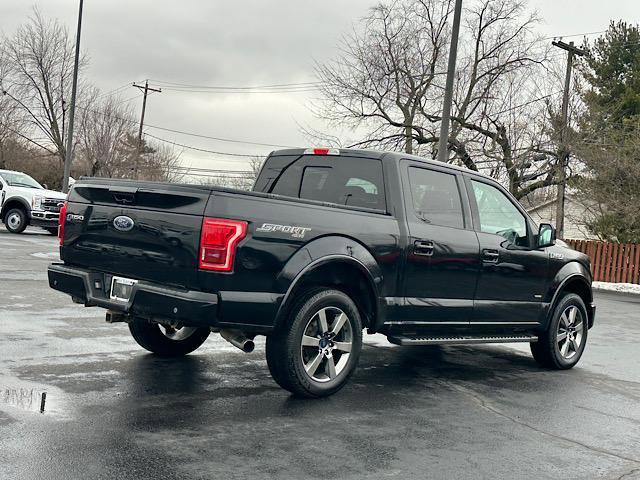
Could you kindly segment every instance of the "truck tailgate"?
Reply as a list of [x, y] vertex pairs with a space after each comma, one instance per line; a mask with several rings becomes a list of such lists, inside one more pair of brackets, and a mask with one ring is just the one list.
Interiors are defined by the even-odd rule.
[[79, 266], [135, 279], [146, 280], [191, 288], [197, 287], [198, 252], [202, 219], [210, 194], [208, 189], [193, 186], [147, 183], [112, 180], [82, 180], [70, 191], [66, 218], [64, 240], [61, 250], [61, 259], [68, 265]]

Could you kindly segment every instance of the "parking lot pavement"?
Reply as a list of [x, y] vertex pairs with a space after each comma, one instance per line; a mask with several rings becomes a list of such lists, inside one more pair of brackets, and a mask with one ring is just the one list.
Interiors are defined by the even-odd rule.
[[298, 400], [275, 385], [268, 373], [261, 343], [253, 354], [243, 354], [214, 335], [197, 353], [178, 360], [159, 359], [145, 353], [130, 338], [126, 325], [104, 323], [104, 311], [73, 305], [67, 297], [47, 288], [46, 264], [57, 258], [56, 238], [32, 228], [23, 235], [12, 235], [0, 228], [0, 479], [77, 479], [272, 478], [539, 478], [640, 478], [640, 297], [601, 293], [597, 295], [598, 317], [581, 364], [569, 372], [542, 371], [533, 361], [526, 346], [442, 347], [393, 347], [376, 337], [364, 347], [357, 373], [339, 394], [323, 400]]

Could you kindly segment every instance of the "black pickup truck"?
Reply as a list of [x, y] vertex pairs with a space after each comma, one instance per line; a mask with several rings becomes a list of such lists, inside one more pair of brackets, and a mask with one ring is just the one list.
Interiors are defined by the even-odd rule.
[[554, 228], [546, 223], [537, 227], [519, 203], [497, 181], [475, 172], [402, 153], [328, 149], [286, 149], [269, 154], [251, 192], [222, 188], [102, 179], [83, 179], [75, 184], [61, 213], [59, 233], [61, 262], [48, 266], [49, 286], [70, 295], [76, 303], [108, 309], [107, 322], [126, 321], [133, 337], [143, 348], [163, 356], [184, 355], [197, 349], [213, 331], [245, 351], [252, 351], [255, 335], [266, 335], [266, 358], [275, 382], [295, 394], [314, 397], [329, 395], [343, 386], [356, 367], [362, 344], [362, 332], [381, 333], [398, 345], [415, 345], [529, 342], [534, 358], [545, 367], [567, 370], [581, 358], [595, 314], [588, 257], [556, 242]]

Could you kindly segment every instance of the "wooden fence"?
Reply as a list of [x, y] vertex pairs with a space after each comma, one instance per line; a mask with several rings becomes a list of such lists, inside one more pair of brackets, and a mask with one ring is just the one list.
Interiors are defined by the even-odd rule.
[[591, 269], [595, 281], [611, 282], [618, 283], [629, 283], [640, 284], [640, 244], [621, 244], [597, 241], [575, 240], [565, 240], [565, 242], [575, 249], [588, 255], [591, 260]]

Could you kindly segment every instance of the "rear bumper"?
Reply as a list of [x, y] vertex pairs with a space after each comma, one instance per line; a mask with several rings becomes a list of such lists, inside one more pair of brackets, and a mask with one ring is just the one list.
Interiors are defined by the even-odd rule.
[[96, 306], [130, 315], [161, 321], [168, 321], [197, 326], [213, 326], [217, 325], [219, 299], [217, 294], [177, 289], [160, 286], [144, 282], [138, 282], [133, 288], [130, 299], [126, 302], [111, 299], [108, 293], [111, 282], [111, 275], [66, 266], [62, 264], [53, 264], [48, 267], [49, 287], [72, 296], [73, 300], [86, 306]]
[[128, 315], [140, 317], [160, 322], [174, 322], [192, 326], [231, 328], [251, 333], [267, 333], [273, 330], [276, 313], [284, 295], [262, 292], [253, 292], [223, 291], [211, 293], [176, 288], [140, 281], [133, 286], [130, 298], [127, 302], [110, 299], [109, 292], [112, 274], [79, 268], [58, 263], [49, 265], [48, 270], [49, 287], [69, 295], [78, 303], [82, 303], [86, 306], [97, 306]]

